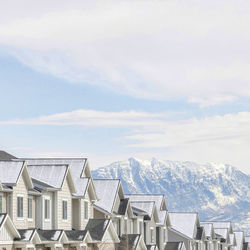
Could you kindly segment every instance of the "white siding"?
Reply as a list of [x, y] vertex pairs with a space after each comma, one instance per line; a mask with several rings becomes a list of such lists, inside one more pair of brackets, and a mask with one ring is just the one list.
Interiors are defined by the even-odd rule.
[[[71, 230], [72, 228], [72, 217], [71, 219], [72, 213], [72, 202], [71, 193], [69, 185], [68, 178], [66, 178], [62, 187], [62, 190], [57, 192], [58, 199], [57, 206], [57, 214], [58, 224], [58, 228], [66, 230]], [[62, 202], [63, 200], [67, 201], [67, 220], [65, 220], [63, 219], [63, 215]]]
[[[11, 214], [13, 222], [15, 225], [17, 229], [26, 229], [28, 228], [27, 217], [27, 200], [28, 194], [27, 196], [28, 189], [27, 191], [27, 186], [24, 179], [23, 174], [22, 174], [19, 179], [17, 185], [13, 187], [12, 200], [12, 214]], [[19, 195], [23, 197], [23, 218], [17, 218], [17, 198]]]

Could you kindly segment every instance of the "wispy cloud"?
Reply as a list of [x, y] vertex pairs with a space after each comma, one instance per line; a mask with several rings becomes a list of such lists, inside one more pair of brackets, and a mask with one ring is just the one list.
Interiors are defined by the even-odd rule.
[[66, 1], [61, 1], [59, 5], [49, 3], [35, 6], [31, 1], [26, 0], [33, 11], [28, 11], [20, 5], [20, 11], [10, 18], [6, 15], [11, 6], [7, 3], [0, 7], [0, 43], [7, 50], [29, 66], [81, 84], [92, 84], [139, 98], [160, 99], [183, 99], [201, 106], [217, 105], [222, 103], [235, 101], [239, 97], [250, 97], [250, 75], [249, 50], [250, 34], [248, 25], [250, 21], [249, 13], [250, 9], [250, 3], [246, 1], [241, 2], [234, 0], [218, 2], [214, 0], [208, 2], [200, 1], [155, 1], [151, 0], [117, 1], [107, 0], [101, 1], [74, 1], [69, 7]]
[[[142, 157], [157, 156], [164, 159], [192, 160], [201, 162], [208, 161], [215, 161], [231, 163], [241, 167], [242, 170], [248, 171], [247, 163], [249, 158], [250, 132], [250, 112], [242, 112], [234, 114], [228, 114], [221, 116], [213, 116], [199, 119], [195, 118], [190, 119], [176, 120], [170, 119], [173, 114], [163, 113], [153, 113], [133, 111], [113, 112], [90, 110], [78, 110], [70, 112], [61, 113], [27, 119], [0, 121], [0, 126], [9, 125], [26, 126], [30, 125], [34, 126], [82, 126], [86, 128], [104, 129], [105, 128], [122, 128], [127, 130], [126, 135], [117, 133], [108, 140], [114, 140], [118, 148], [116, 158], [112, 155], [104, 155], [96, 161], [100, 167], [103, 157], [106, 163], [113, 160], [117, 160], [122, 157], [133, 155], [137, 151], [136, 155]], [[65, 153], [55, 152], [54, 155], [73, 155], [73, 153]], [[48, 152], [44, 148], [40, 153], [34, 152], [32, 154], [38, 155], [42, 152]], [[117, 138], [122, 139], [122, 151], [119, 139], [117, 142]], [[94, 155], [90, 151], [87, 155]]]

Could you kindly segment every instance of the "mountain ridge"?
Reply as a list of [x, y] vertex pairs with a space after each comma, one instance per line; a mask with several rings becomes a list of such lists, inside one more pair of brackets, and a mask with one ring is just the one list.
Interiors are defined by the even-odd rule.
[[186, 161], [187, 162], [179, 161], [160, 160], [154, 157], [149, 160], [144, 160], [132, 157], [127, 160], [114, 162], [108, 165], [92, 171], [93, 178], [110, 178], [121, 179], [123, 187], [125, 193], [152, 193], [165, 194], [169, 211], [177, 211], [198, 212], [200, 216], [201, 220], [230, 220], [234, 222], [235, 228], [244, 230], [250, 233], [250, 176], [242, 172], [235, 167], [228, 164], [209, 163], [203, 164], [198, 164], [194, 162]]

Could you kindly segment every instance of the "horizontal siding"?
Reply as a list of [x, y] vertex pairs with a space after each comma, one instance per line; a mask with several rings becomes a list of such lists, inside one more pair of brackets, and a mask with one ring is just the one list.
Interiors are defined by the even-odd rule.
[[[22, 174], [19, 179], [17, 185], [13, 187], [12, 202], [12, 218], [15, 225], [17, 229], [26, 229], [28, 228], [27, 217], [27, 195], [28, 189], [27, 191], [27, 186], [24, 180], [23, 174]], [[22, 195], [23, 199], [23, 218], [17, 218], [17, 199], [18, 195]]]
[[[58, 221], [58, 228], [66, 230], [71, 230], [72, 228], [72, 218], [71, 220], [72, 212], [72, 200], [69, 185], [67, 177], [66, 180], [65, 180], [61, 191], [58, 191], [58, 201], [57, 205], [58, 209], [57, 211]], [[67, 200], [67, 220], [63, 220], [63, 213], [62, 202], [63, 200]]]

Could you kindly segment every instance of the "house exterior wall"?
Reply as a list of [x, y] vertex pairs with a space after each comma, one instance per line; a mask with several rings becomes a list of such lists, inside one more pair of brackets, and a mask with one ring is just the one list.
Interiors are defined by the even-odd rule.
[[7, 194], [4, 192], [0, 192], [0, 196], [2, 197], [2, 213], [6, 213], [7, 211], [6, 206], [7, 208]]
[[[36, 212], [36, 204], [35, 206], [36, 202], [36, 197], [31, 195], [30, 195], [27, 197], [32, 199], [32, 218], [27, 218], [28, 224], [28, 228], [35, 228], [35, 224], [36, 214], [35, 216]], [[27, 212], [28, 214], [28, 211]]]
[[[93, 218], [94, 218], [94, 209], [93, 205], [90, 198], [89, 191], [88, 189], [84, 198], [85, 199], [81, 199], [81, 204], [80, 211], [82, 230], [84, 230], [88, 222], [88, 220], [89, 219]], [[88, 204], [88, 219], [84, 219], [86, 218], [85, 217], [85, 210], [84, 205], [85, 207], [85, 200]], [[95, 216], [100, 216], [102, 214], [99, 214], [95, 209]], [[98, 217], [95, 217], [96, 218]]]
[[[18, 181], [16, 186], [13, 187], [11, 207], [12, 212], [11, 213], [11, 218], [13, 222], [17, 229], [26, 229], [28, 228], [27, 215], [27, 203], [28, 193], [27, 184], [25, 183], [24, 176], [25, 175], [21, 174]], [[23, 197], [23, 216], [22, 218], [18, 218], [17, 215], [17, 198], [18, 196]]]
[[[72, 202], [71, 193], [69, 185], [68, 178], [66, 178], [60, 191], [57, 191], [57, 214], [55, 214], [55, 218], [57, 217], [58, 224], [57, 222], [57, 228], [58, 228], [66, 230], [71, 230], [72, 228]], [[67, 203], [67, 219], [63, 219], [63, 204], [62, 206], [63, 201], [66, 201]]]
[[101, 219], [105, 218], [105, 214], [94, 208], [94, 218], [97, 219]]
[[73, 199], [72, 202], [72, 228], [78, 230], [82, 229], [81, 228], [80, 211], [81, 199]]
[[[156, 244], [156, 224], [154, 219], [152, 215], [152, 217], [151, 220], [146, 222], [145, 226], [146, 224], [146, 244]], [[151, 239], [151, 228], [153, 231], [153, 242]]]

